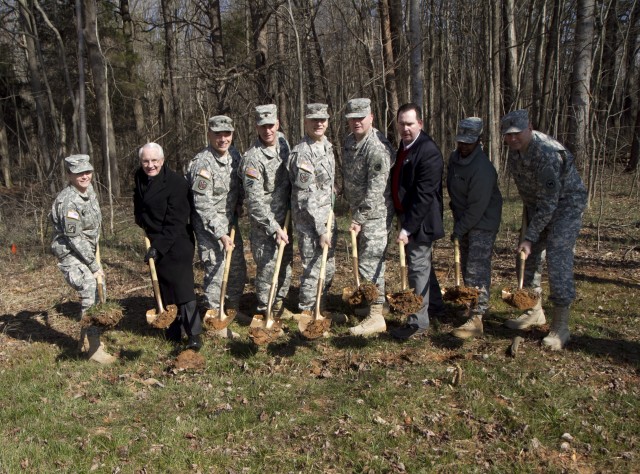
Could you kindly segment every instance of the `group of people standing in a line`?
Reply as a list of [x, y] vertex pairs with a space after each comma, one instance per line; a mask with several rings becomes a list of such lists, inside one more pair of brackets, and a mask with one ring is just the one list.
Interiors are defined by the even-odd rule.
[[[167, 338], [197, 351], [201, 347], [202, 322], [194, 291], [193, 257], [196, 243], [204, 269], [204, 295], [208, 309], [220, 308], [220, 290], [226, 255], [231, 255], [231, 269], [224, 307], [236, 311], [240, 320], [250, 318], [238, 311], [246, 280], [243, 240], [236, 221], [246, 211], [249, 217], [251, 250], [256, 266], [255, 288], [259, 312], [266, 312], [280, 244], [285, 243], [273, 306], [275, 318], [288, 319], [295, 316], [282, 305], [290, 288], [293, 253], [291, 227], [284, 224], [291, 215], [302, 265], [298, 303], [298, 314], [310, 314], [314, 307], [323, 249], [328, 247], [324, 296], [335, 273], [336, 220], [331, 218], [334, 200], [335, 161], [332, 144], [325, 138], [329, 116], [327, 104], [311, 103], [306, 106], [304, 138], [293, 149], [280, 131], [276, 105], [262, 105], [255, 108], [257, 139], [242, 157], [233, 146], [234, 120], [222, 115], [208, 119], [208, 146], [192, 158], [184, 178], [164, 165], [163, 149], [156, 143], [148, 143], [139, 150], [140, 167], [135, 176], [134, 206], [136, 223], [143, 228], [152, 243], [144, 258], [155, 260], [163, 300], [178, 307], [177, 319], [166, 331]], [[443, 223], [443, 157], [437, 145], [423, 129], [422, 112], [416, 104], [404, 104], [397, 112], [397, 128], [401, 141], [396, 151], [382, 133], [374, 128], [370, 99], [358, 98], [347, 102], [345, 115], [350, 131], [344, 142], [343, 161], [344, 195], [352, 217], [348, 230], [356, 233], [360, 277], [377, 285], [380, 297], [357, 313], [365, 319], [348, 331], [354, 335], [368, 336], [385, 332], [385, 253], [389, 236], [406, 247], [409, 286], [424, 299], [422, 307], [389, 333], [400, 341], [426, 334], [429, 318], [444, 312], [444, 304], [432, 262], [433, 243], [446, 235]], [[531, 128], [526, 110], [517, 110], [502, 117], [501, 130], [509, 150], [509, 167], [524, 203], [526, 227], [516, 250], [526, 253], [525, 285], [540, 293], [540, 271], [547, 250], [552, 324], [543, 344], [555, 350], [561, 349], [569, 338], [568, 309], [576, 294], [573, 279], [573, 253], [587, 196], [570, 152], [554, 139]], [[464, 283], [479, 290], [478, 304], [468, 310], [467, 321], [452, 334], [462, 339], [483, 334], [482, 319], [489, 307], [492, 250], [501, 219], [502, 201], [495, 170], [481, 147], [483, 120], [473, 116], [460, 121], [456, 136], [457, 148], [449, 157], [447, 183], [455, 225], [450, 236], [460, 242]], [[81, 294], [82, 313], [96, 302], [96, 280], [104, 275], [96, 254], [101, 220], [100, 209], [91, 185], [92, 169], [88, 155], [73, 155], [65, 159], [70, 184], [56, 197], [51, 214], [55, 232], [52, 248], [66, 281]], [[87, 351], [89, 358], [105, 364], [114, 360], [100, 342], [100, 328], [90, 327], [81, 333], [79, 347]], [[522, 329], [546, 323], [540, 297], [536, 306], [504, 324], [511, 328]], [[217, 337], [238, 337], [229, 327], [215, 332]], [[394, 215], [398, 220], [397, 234], [391, 229]]]

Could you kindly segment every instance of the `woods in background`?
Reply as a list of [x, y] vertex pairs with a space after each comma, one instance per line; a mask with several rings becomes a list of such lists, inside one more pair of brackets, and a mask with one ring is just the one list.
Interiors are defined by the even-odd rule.
[[499, 131], [499, 118], [511, 109], [528, 108], [534, 127], [560, 139], [573, 151], [592, 200], [606, 164], [615, 173], [637, 172], [640, 129], [638, 42], [640, 6], [636, 0], [510, 0], [469, 2], [428, 0], [149, 0], [74, 1], [0, 0], [0, 188], [38, 184], [51, 195], [64, 183], [63, 158], [73, 153], [90, 153], [96, 169], [95, 181], [103, 198], [128, 198], [137, 161], [136, 150], [150, 140], [163, 145], [170, 168], [183, 169], [190, 157], [206, 143], [206, 118], [220, 114], [230, 115], [236, 123], [235, 146], [242, 151], [249, 147], [253, 134], [253, 107], [266, 103], [277, 103], [282, 128], [294, 144], [302, 135], [305, 102], [327, 102], [332, 117], [327, 134], [332, 143], [342, 143], [347, 131], [342, 118], [346, 102], [353, 97], [371, 97], [375, 126], [397, 143], [392, 121], [399, 104], [412, 101], [422, 104], [429, 130], [445, 152], [453, 148], [452, 138], [459, 118], [476, 115], [486, 120], [485, 148], [499, 175], [504, 175], [505, 154]]

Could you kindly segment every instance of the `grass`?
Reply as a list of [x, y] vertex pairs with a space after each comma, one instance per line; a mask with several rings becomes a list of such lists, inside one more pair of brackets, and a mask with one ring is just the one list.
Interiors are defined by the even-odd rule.
[[[636, 472], [638, 463], [640, 371], [639, 306], [640, 300], [638, 251], [629, 249], [638, 241], [638, 203], [621, 196], [609, 196], [598, 249], [595, 208], [587, 213], [576, 256], [578, 296], [572, 311], [572, 339], [565, 352], [547, 353], [539, 345], [545, 329], [520, 333], [525, 338], [517, 359], [505, 355], [514, 333], [502, 327], [503, 320], [516, 314], [499, 299], [500, 289], [515, 282], [513, 251], [519, 223], [519, 202], [507, 198], [503, 224], [496, 247], [491, 315], [485, 321], [485, 337], [462, 343], [447, 334], [460, 320], [455, 308], [433, 323], [427, 339], [399, 344], [384, 336], [367, 340], [348, 336], [346, 325], [332, 327], [333, 337], [310, 343], [298, 337], [295, 323], [287, 323], [286, 337], [260, 349], [248, 342], [247, 326], [232, 325], [243, 337], [238, 341], [206, 340], [202, 353], [206, 359], [206, 370], [192, 373], [171, 368], [176, 349], [144, 322], [144, 312], [154, 305], [139, 236], [128, 221], [102, 240], [110, 297], [126, 309], [120, 327], [103, 337], [109, 349], [120, 354], [120, 362], [105, 368], [76, 357], [78, 297], [64, 283], [51, 256], [39, 254], [39, 243], [9, 259], [0, 271], [0, 401], [0, 473], [27, 472], [463, 472]], [[331, 291], [336, 306], [343, 287], [352, 283], [343, 237], [337, 251], [338, 273]], [[451, 245], [445, 240], [435, 248], [436, 266], [444, 287], [453, 281]], [[389, 249], [389, 292], [397, 285], [397, 250]], [[463, 380], [454, 384], [454, 374], [461, 371]], [[391, 316], [388, 324], [399, 325], [399, 317]], [[339, 225], [344, 229], [346, 216], [340, 215]], [[197, 266], [197, 283], [203, 275]], [[294, 296], [287, 303], [293, 310]], [[250, 310], [251, 294], [245, 303]]]

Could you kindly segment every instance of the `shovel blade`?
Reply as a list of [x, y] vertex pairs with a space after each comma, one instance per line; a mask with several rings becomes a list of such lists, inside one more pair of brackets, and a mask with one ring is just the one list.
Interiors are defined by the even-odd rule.
[[235, 319], [237, 312], [233, 309], [226, 309], [226, 313], [220, 313], [219, 309], [216, 308], [212, 309], [208, 309], [205, 314], [203, 322], [205, 326], [205, 328], [217, 331], [228, 327], [231, 322]]
[[332, 321], [330, 318], [326, 318], [322, 316], [315, 318], [312, 316], [303, 315], [300, 320], [298, 326], [301, 333], [306, 339], [316, 339], [325, 336], [328, 332]]
[[147, 311], [146, 316], [147, 322], [153, 327], [159, 329], [165, 329], [169, 327], [173, 322], [176, 318], [177, 314], [177, 306], [172, 304], [165, 307], [165, 311], [158, 314], [156, 310], [154, 309]]

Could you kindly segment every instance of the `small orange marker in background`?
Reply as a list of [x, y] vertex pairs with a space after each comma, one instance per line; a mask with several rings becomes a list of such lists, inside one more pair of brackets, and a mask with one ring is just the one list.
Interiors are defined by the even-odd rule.
[[17, 247], [15, 243], [12, 243], [11, 246], [11, 253], [12, 255], [16, 255], [17, 253]]

